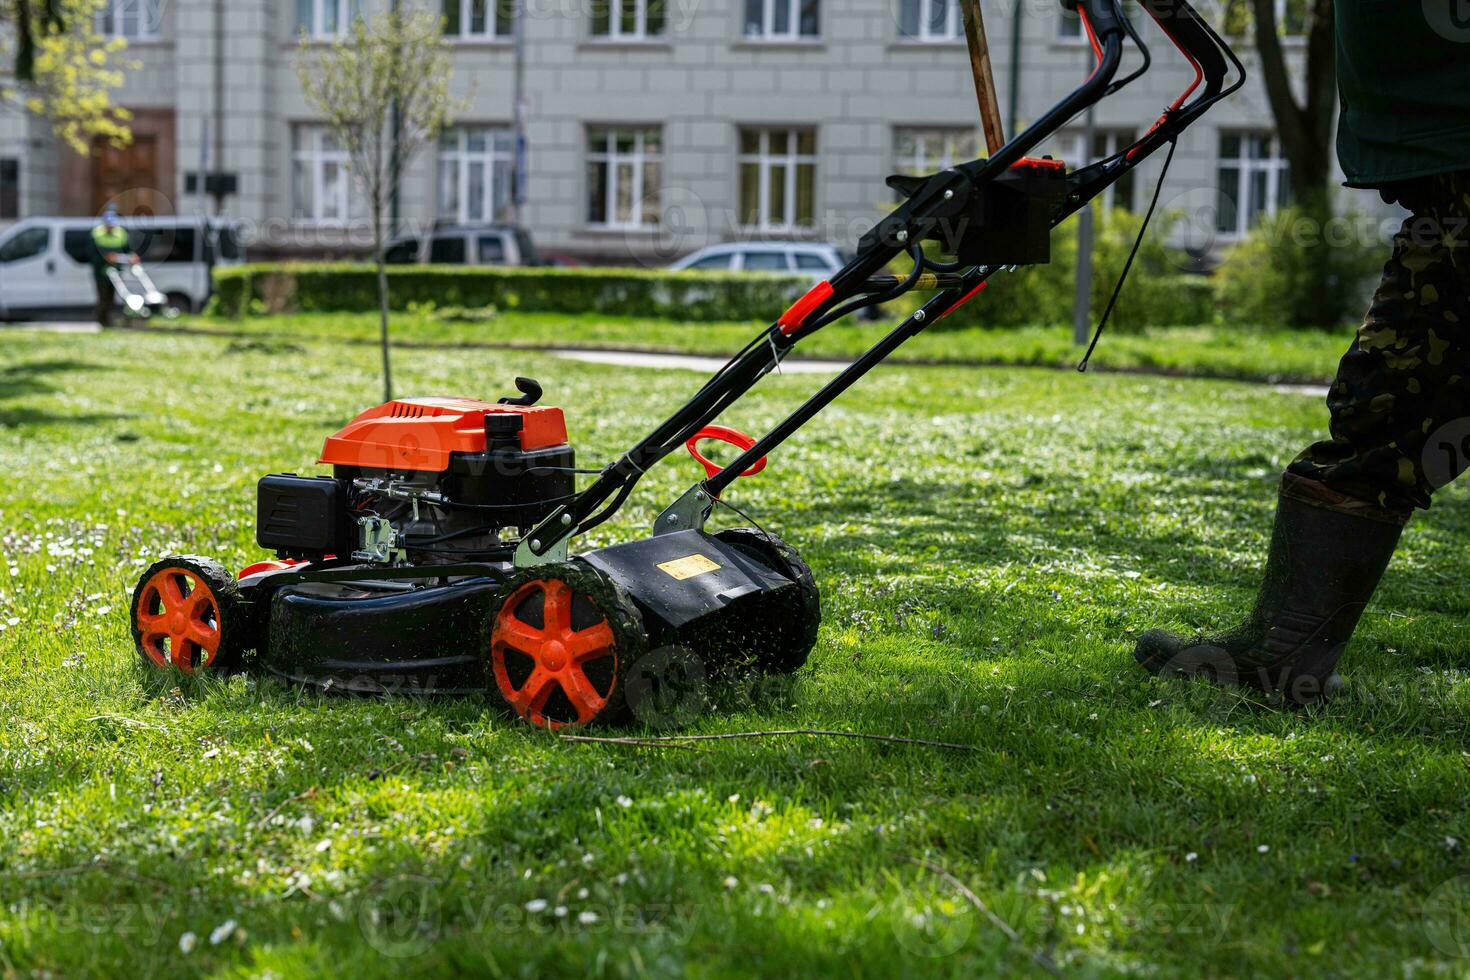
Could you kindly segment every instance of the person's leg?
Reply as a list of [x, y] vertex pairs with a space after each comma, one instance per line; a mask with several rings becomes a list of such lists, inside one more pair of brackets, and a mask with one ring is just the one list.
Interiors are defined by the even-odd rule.
[[110, 279], [104, 276], [95, 278], [97, 297], [95, 313], [96, 322], [104, 328], [110, 327], [115, 303], [115, 289]]
[[[1402, 528], [1415, 507], [1428, 507], [1430, 494], [1465, 469], [1470, 438], [1470, 175], [1446, 175], [1419, 183], [1402, 198], [1415, 214], [1402, 227], [1365, 322], [1342, 362], [1328, 398], [1332, 439], [1312, 445], [1290, 464], [1283, 477], [1272, 544], [1256, 605], [1243, 623], [1224, 634], [1188, 638], [1151, 630], [1139, 638], [1134, 657], [1152, 673], [1214, 673], [1220, 680], [1255, 687], [1299, 703], [1328, 696], [1338, 682], [1333, 670], [1392, 556]], [[1445, 447], [1458, 454], [1451, 465]]]

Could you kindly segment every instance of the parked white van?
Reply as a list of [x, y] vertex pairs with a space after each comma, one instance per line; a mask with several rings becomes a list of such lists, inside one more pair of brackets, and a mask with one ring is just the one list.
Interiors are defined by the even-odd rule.
[[[95, 307], [96, 295], [90, 261], [92, 229], [98, 224], [99, 218], [32, 217], [20, 221], [0, 234], [0, 318], [89, 311]], [[198, 311], [212, 294], [212, 267], [241, 262], [238, 228], [234, 223], [185, 216], [123, 218], [118, 223], [130, 231], [133, 247], [159, 290], [181, 311]]]

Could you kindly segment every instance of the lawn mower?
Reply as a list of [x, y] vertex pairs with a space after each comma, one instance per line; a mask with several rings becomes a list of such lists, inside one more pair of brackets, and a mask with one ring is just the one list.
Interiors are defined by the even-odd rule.
[[123, 306], [124, 314], [130, 318], [146, 319], [157, 314], [171, 320], [177, 318], [181, 312], [162, 291], [157, 288], [141, 262], [135, 262], [123, 264], [114, 263], [107, 265], [106, 274]]
[[[535, 726], [555, 727], [622, 720], [675, 687], [669, 676], [732, 668], [782, 673], [800, 668], [814, 645], [821, 613], [813, 573], [795, 550], [758, 527], [706, 531], [712, 511], [735, 480], [762, 472], [768, 454], [904, 342], [976, 295], [1002, 268], [1048, 261], [1051, 230], [1180, 133], [1244, 81], [1240, 61], [1185, 0], [1141, 0], [1142, 7], [1196, 68], [1196, 79], [1139, 140], [1117, 154], [1069, 172], [1061, 161], [1027, 155], [1072, 118], [1143, 74], [1152, 60], [1118, 0], [1081, 0], [1078, 9], [1097, 62], [1088, 79], [1027, 129], [981, 158], [926, 176], [889, 178], [905, 200], [864, 235], [852, 262], [802, 296], [641, 441], [605, 467], [579, 470], [561, 409], [540, 404], [543, 388], [532, 379], [516, 378], [517, 394], [491, 402], [455, 397], [401, 398], [364, 412], [326, 440], [320, 459], [330, 475], [272, 474], [257, 484], [257, 542], [276, 555], [231, 574], [212, 559], [174, 555], [147, 568], [133, 593], [132, 636], [145, 663], [193, 674], [249, 667], [324, 690], [484, 694]], [[759, 439], [714, 422], [807, 336], [848, 315], [915, 291], [933, 292], [912, 314]], [[618, 512], [644, 474], [683, 443], [706, 473], [659, 514], [648, 537], [574, 554], [570, 543]], [[699, 449], [707, 439], [730, 443], [740, 454], [721, 467]], [[1123, 79], [1116, 78], [1130, 40], [1143, 65]], [[903, 275], [884, 274], [894, 261], [913, 264]]]

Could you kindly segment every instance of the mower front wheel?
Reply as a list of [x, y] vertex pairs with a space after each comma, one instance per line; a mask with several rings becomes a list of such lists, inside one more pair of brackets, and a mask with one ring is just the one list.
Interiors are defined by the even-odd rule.
[[640, 612], [624, 590], [599, 571], [574, 560], [526, 569], [510, 580], [499, 608], [492, 617], [489, 650], [491, 694], [511, 712], [536, 726], [550, 729], [613, 722], [626, 718], [625, 677], [646, 648], [647, 640]]
[[194, 556], [170, 556], [151, 565], [143, 574], [135, 590], [131, 610], [131, 631], [135, 646], [145, 665], [191, 673], [225, 673], [239, 668], [248, 643], [249, 621], [248, 608], [233, 578], [224, 567], [212, 559]]

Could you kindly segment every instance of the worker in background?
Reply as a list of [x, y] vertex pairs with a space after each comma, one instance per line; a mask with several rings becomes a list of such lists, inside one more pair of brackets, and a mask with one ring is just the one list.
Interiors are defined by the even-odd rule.
[[112, 313], [116, 300], [115, 287], [109, 275], [110, 270], [119, 266], [138, 263], [138, 257], [132, 250], [129, 232], [117, 223], [118, 215], [115, 207], [109, 204], [102, 213], [101, 222], [91, 231], [91, 262], [97, 294], [96, 321], [103, 327], [111, 326]]
[[1391, 559], [1410, 513], [1430, 506], [1431, 495], [1466, 470], [1470, 453], [1470, 38], [1433, 5], [1348, 2], [1335, 3], [1338, 82], [1342, 105], [1337, 150], [1349, 186], [1373, 189], [1412, 212], [1399, 231], [1369, 310], [1329, 389], [1330, 437], [1303, 450], [1283, 474], [1270, 550], [1255, 607], [1237, 627], [1216, 635], [1183, 637], [1154, 629], [1138, 639], [1134, 658], [1152, 673], [1212, 675], [1222, 682], [1255, 688], [1286, 702], [1305, 703], [1327, 698], [1342, 684], [1334, 669]]

